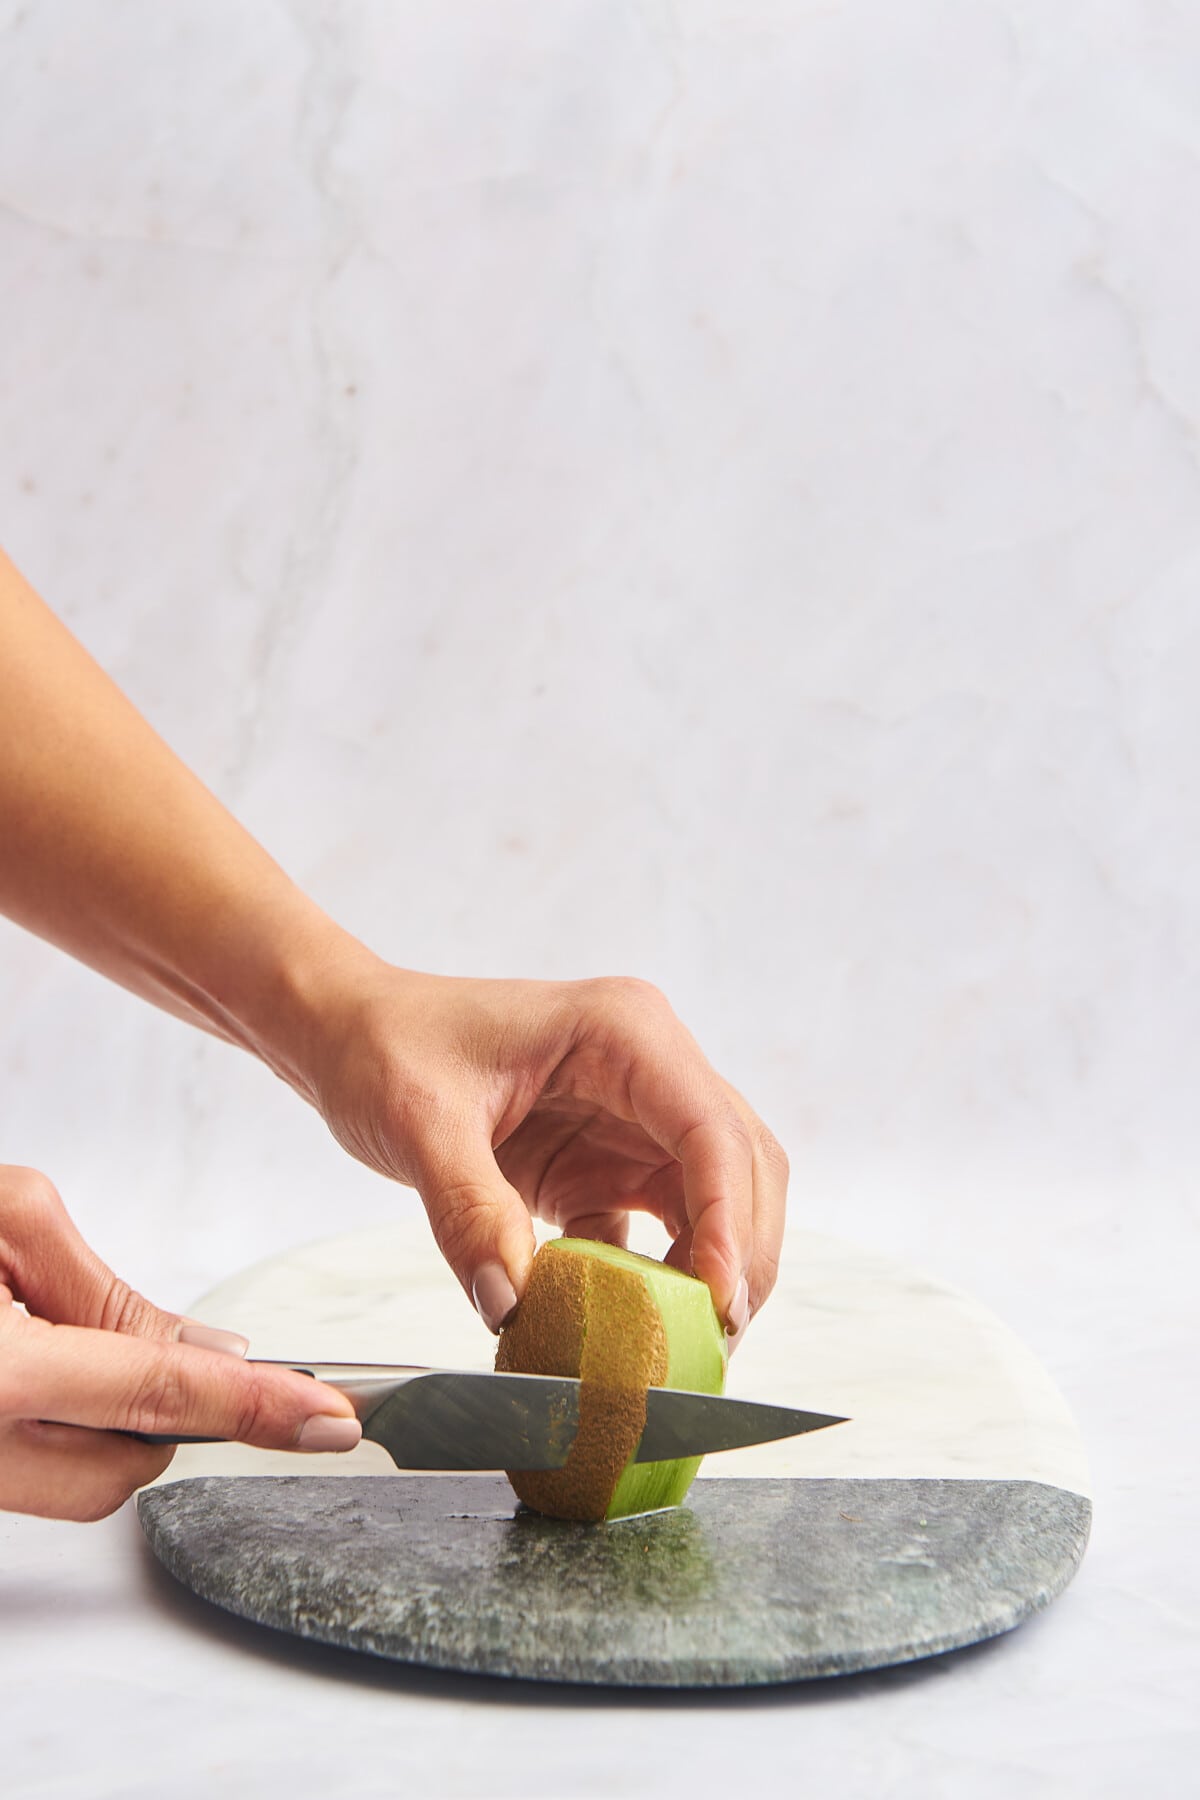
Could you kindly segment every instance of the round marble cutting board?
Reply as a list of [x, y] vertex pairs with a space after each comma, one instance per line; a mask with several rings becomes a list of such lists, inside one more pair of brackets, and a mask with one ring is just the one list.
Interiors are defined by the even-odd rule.
[[[401, 1661], [460, 1671], [612, 1685], [738, 1686], [807, 1678], [911, 1660], [992, 1636], [1044, 1606], [1068, 1583], [1084, 1552], [1091, 1518], [1086, 1465], [1078, 1434], [1062, 1399], [1032, 1354], [991, 1314], [963, 1295], [887, 1258], [812, 1233], [790, 1232], [777, 1291], [732, 1361], [729, 1392], [848, 1416], [851, 1422], [810, 1436], [709, 1458], [683, 1510], [588, 1528], [521, 1515], [502, 1476], [403, 1476], [379, 1446], [365, 1443], [347, 1457], [298, 1457], [228, 1445], [182, 1447], [163, 1479], [139, 1498], [139, 1516], [153, 1549], [173, 1574], [207, 1599], [260, 1623]], [[235, 1276], [194, 1304], [193, 1316], [246, 1333], [254, 1356], [490, 1367], [494, 1341], [470, 1310], [436, 1250], [423, 1214], [412, 1202], [390, 1225], [294, 1250]], [[645, 1226], [633, 1246], [655, 1252], [655, 1236]]]

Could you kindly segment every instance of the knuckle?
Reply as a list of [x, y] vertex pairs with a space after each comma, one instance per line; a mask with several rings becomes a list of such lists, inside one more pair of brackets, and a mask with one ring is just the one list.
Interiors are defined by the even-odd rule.
[[686, 1157], [691, 1147], [702, 1154], [719, 1156], [723, 1165], [731, 1150], [741, 1161], [749, 1160], [753, 1147], [751, 1136], [744, 1119], [732, 1105], [724, 1108], [718, 1103], [713, 1112], [703, 1112], [683, 1135], [679, 1146]]
[[390, 1169], [404, 1179], [411, 1179], [410, 1161], [416, 1161], [430, 1145], [436, 1145], [452, 1134], [445, 1093], [426, 1077], [399, 1078], [391, 1083], [377, 1120], [373, 1125], [366, 1160], [379, 1167]]
[[669, 1010], [669, 1003], [661, 990], [650, 981], [634, 976], [598, 977], [593, 986], [599, 997], [606, 1003], [624, 1010], [653, 1011]]
[[51, 1221], [57, 1221], [63, 1214], [63, 1205], [57, 1189], [47, 1176], [35, 1169], [22, 1167], [6, 1167], [0, 1177], [0, 1216], [12, 1236], [23, 1236], [33, 1233]]
[[146, 1324], [152, 1324], [157, 1316], [156, 1309], [119, 1277], [113, 1275], [105, 1287], [96, 1324], [99, 1329], [132, 1335], [145, 1335]]
[[753, 1289], [753, 1305], [756, 1312], [774, 1289], [778, 1277], [780, 1262], [778, 1254], [770, 1248], [759, 1247], [755, 1259]]
[[491, 1197], [485, 1189], [473, 1184], [460, 1184], [441, 1187], [424, 1198], [437, 1244], [442, 1254], [453, 1267], [459, 1267], [485, 1229], [493, 1209]]
[[790, 1161], [782, 1146], [768, 1128], [760, 1126], [757, 1135], [757, 1151], [768, 1171], [786, 1184], [790, 1176]]
[[742, 1115], [735, 1109], [731, 1108], [721, 1122], [723, 1134], [743, 1155], [748, 1156], [753, 1152], [754, 1146], [750, 1131]]
[[252, 1370], [244, 1369], [244, 1373], [231, 1400], [228, 1428], [229, 1435], [237, 1442], [255, 1442], [269, 1436], [278, 1435], [281, 1408], [273, 1403], [267, 1383]]
[[47, 1176], [32, 1168], [8, 1166], [0, 1170], [0, 1271], [9, 1279], [21, 1282], [23, 1273], [42, 1260], [62, 1232], [65, 1210], [57, 1189]]
[[383, 1104], [384, 1115], [404, 1128], [428, 1123], [430, 1119], [438, 1117], [443, 1110], [443, 1098], [436, 1085], [418, 1074], [411, 1074], [397, 1070], [389, 1081]]
[[182, 1425], [186, 1420], [188, 1394], [186, 1381], [173, 1356], [161, 1355], [148, 1364], [128, 1394], [124, 1396], [118, 1408], [117, 1429], [139, 1432], [148, 1432]]

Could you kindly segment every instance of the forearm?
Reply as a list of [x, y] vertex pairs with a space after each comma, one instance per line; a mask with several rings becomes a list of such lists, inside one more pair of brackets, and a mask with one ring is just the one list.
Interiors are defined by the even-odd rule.
[[735, 1340], [770, 1289], [782, 1234], [787, 1160], [763, 1124], [713, 1069], [657, 989], [623, 980], [572, 983], [453, 980], [390, 968], [327, 919], [181, 763], [0, 556], [0, 910], [145, 998], [255, 1053], [318, 1108], [340, 1143], [369, 1166], [419, 1189], [443, 1252], [487, 1322], [497, 1329], [517, 1305], [534, 1251], [530, 1214], [622, 1242], [628, 1211], [652, 1211], [668, 1226], [673, 1264], [706, 1280]]
[[260, 1054], [285, 1077], [303, 1085], [288, 1046], [303, 1035], [308, 991], [331, 962], [364, 953], [322, 913], [178, 759], [9, 563], [0, 554], [0, 911], [163, 1009]]

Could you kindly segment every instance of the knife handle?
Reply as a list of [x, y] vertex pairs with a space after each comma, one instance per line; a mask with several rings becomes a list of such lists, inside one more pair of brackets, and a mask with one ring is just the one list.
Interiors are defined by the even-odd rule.
[[148, 1445], [168, 1445], [172, 1446], [210, 1444], [235, 1441], [218, 1438], [189, 1436], [183, 1437], [170, 1434], [146, 1433], [123, 1431], [117, 1434]]

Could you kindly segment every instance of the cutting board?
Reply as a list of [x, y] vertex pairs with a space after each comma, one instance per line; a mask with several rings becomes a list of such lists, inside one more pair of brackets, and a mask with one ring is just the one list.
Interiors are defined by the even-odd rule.
[[[1091, 1512], [1083, 1448], [1063, 1401], [1034, 1357], [995, 1317], [962, 1294], [897, 1262], [825, 1237], [791, 1232], [777, 1292], [732, 1361], [729, 1392], [849, 1415], [853, 1423], [807, 1437], [709, 1459], [682, 1509], [598, 1526], [572, 1526], [524, 1513], [501, 1476], [402, 1475], [374, 1444], [342, 1457], [301, 1458], [222, 1445], [181, 1448], [164, 1479], [139, 1497], [139, 1519], [155, 1553], [176, 1578], [205, 1598], [257, 1624], [407, 1663], [473, 1673], [618, 1686], [729, 1687], [792, 1681], [909, 1661], [997, 1635], [1045, 1606], [1068, 1584], [1086, 1548]], [[260, 1356], [488, 1365], [493, 1341], [469, 1311], [415, 1209], [387, 1227], [307, 1246], [240, 1274], [194, 1304], [193, 1315], [246, 1333]]]

